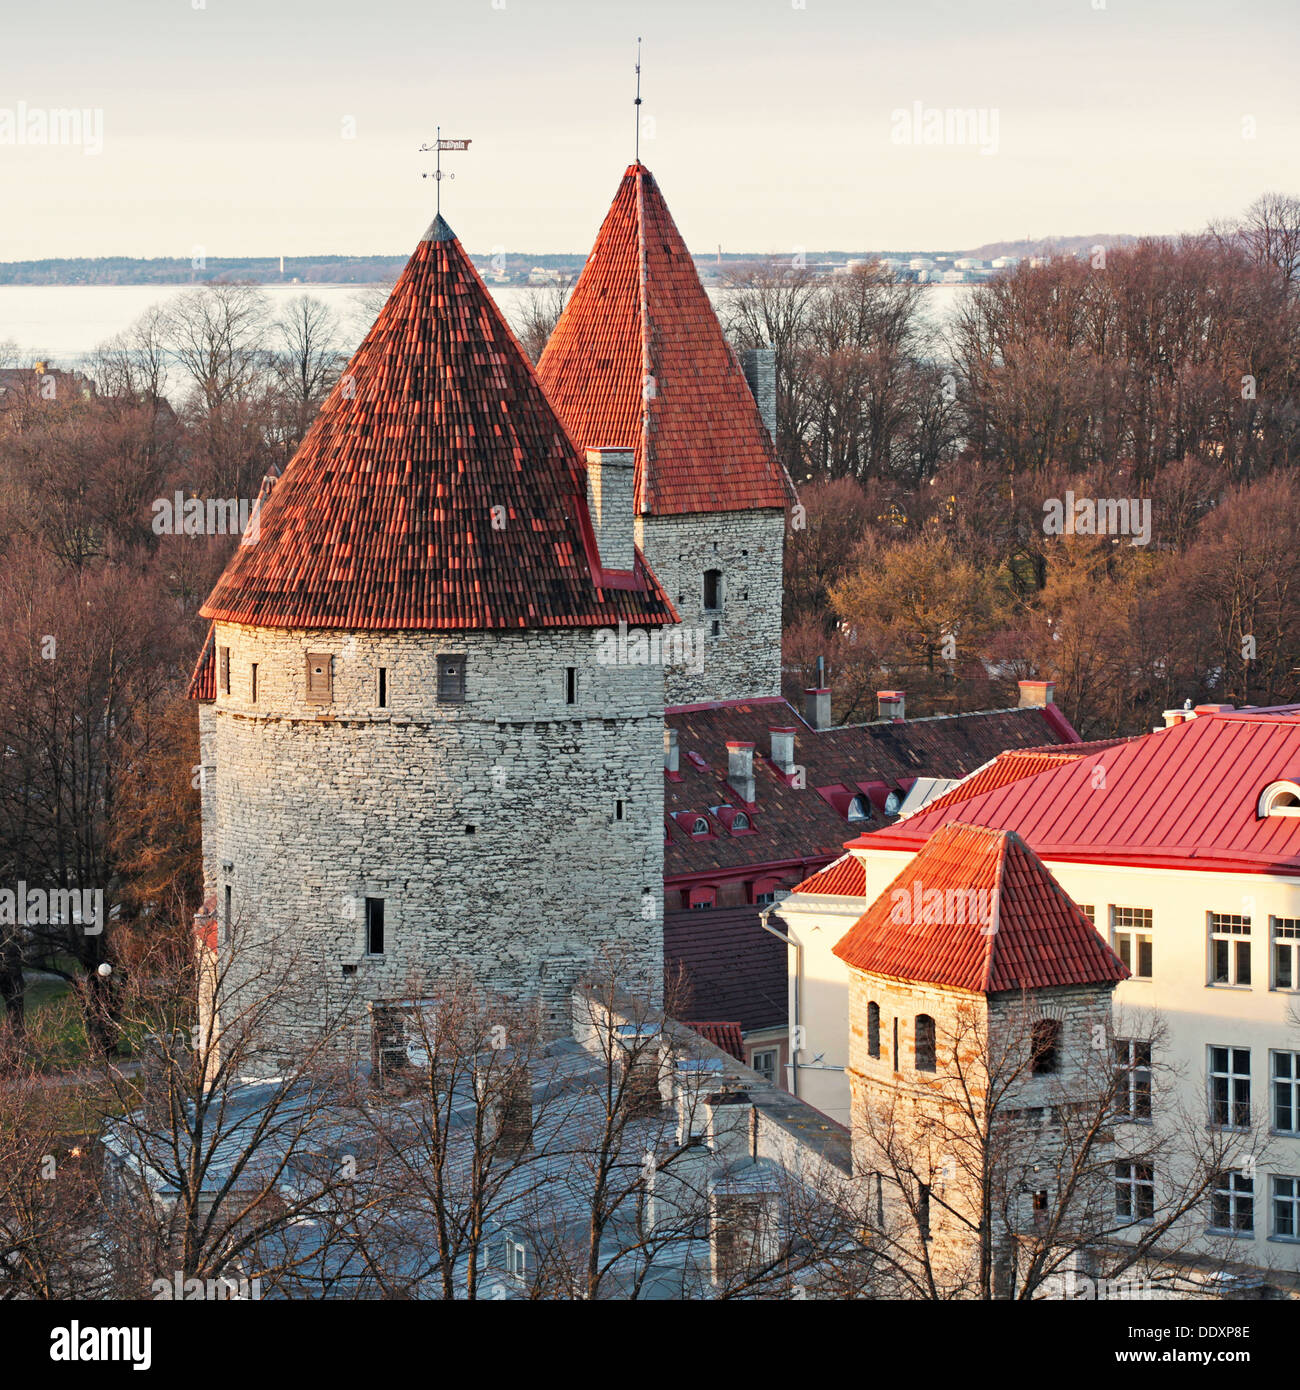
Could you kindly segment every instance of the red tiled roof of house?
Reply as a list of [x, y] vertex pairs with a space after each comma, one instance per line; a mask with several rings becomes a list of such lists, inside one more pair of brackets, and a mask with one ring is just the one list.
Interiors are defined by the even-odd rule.
[[1015, 833], [965, 824], [950, 824], [937, 832], [833, 949], [850, 967], [867, 973], [985, 993], [1123, 981], [1130, 973], [1039, 859]]
[[586, 503], [584, 465], [547, 400], [525, 355], [449, 226], [439, 217], [418, 244], [378, 317], [259, 514], [256, 542], [241, 543], [201, 612], [209, 618], [261, 626], [399, 630], [511, 629], [672, 622], [676, 614], [639, 554], [632, 587], [602, 572]]
[[209, 629], [192, 674], [188, 690], [188, 699], [200, 701], [214, 701], [216, 696], [215, 627], [213, 624]]
[[1300, 777], [1300, 711], [1300, 707], [1206, 713], [1171, 728], [1125, 741], [992, 790], [920, 812], [853, 843], [877, 849], [918, 849], [941, 825], [956, 820], [1016, 831], [1044, 859], [1245, 872], [1293, 873], [1300, 869], [1300, 818], [1257, 815], [1260, 795], [1271, 782]]
[[[760, 865], [785, 865], [793, 883], [842, 856], [845, 843], [860, 828], [877, 832], [895, 821], [883, 807], [890, 791], [904, 794], [918, 776], [964, 777], [1004, 750], [1041, 745], [1053, 739], [1078, 738], [1054, 707], [1030, 707], [815, 730], [780, 696], [669, 708], [664, 722], [678, 734], [679, 772], [676, 780], [665, 776], [665, 877], [671, 882]], [[748, 830], [737, 833], [715, 814], [715, 808], [741, 804], [727, 781], [727, 741], [753, 741], [756, 796]], [[804, 786], [781, 774], [770, 760], [772, 727], [796, 727], [794, 763], [804, 769]], [[696, 839], [676, 815], [704, 816], [710, 835]], [[847, 821], [848, 804], [859, 794], [866, 796], [867, 822]]]
[[740, 365], [727, 342], [688, 251], [652, 174], [638, 162], [627, 170], [569, 302], [538, 365], [539, 378], [577, 445], [634, 450], [637, 512], [658, 515], [786, 507], [793, 495]]
[[846, 854], [828, 866], [797, 885], [793, 892], [861, 897], [865, 895], [865, 865], [860, 858], [851, 854]]
[[742, 1029], [739, 1022], [688, 1022], [685, 1026], [691, 1029], [725, 1052], [743, 1062], [745, 1058]]

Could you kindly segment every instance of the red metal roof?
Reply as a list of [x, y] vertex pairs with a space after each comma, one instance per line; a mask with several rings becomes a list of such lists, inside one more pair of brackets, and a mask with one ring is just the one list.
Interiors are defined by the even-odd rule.
[[1059, 766], [1079, 756], [1078, 744], [1053, 752], [1016, 750], [1004, 753], [977, 769], [946, 792], [927, 803], [921, 810], [928, 810], [966, 800], [973, 796], [1019, 780], [1050, 768]]
[[847, 854], [797, 885], [793, 891], [800, 893], [816, 893], [830, 895], [865, 896], [865, 865], [860, 858], [852, 854]]
[[569, 302], [538, 365], [539, 379], [574, 440], [581, 446], [633, 449], [638, 511], [657, 515], [786, 507], [794, 492], [780, 465], [741, 367], [726, 341], [697, 271], [652, 174], [638, 162], [627, 170]]
[[380, 313], [260, 514], [257, 540], [240, 545], [203, 609], [205, 617], [261, 626], [433, 630], [593, 626], [674, 622], [675, 613], [639, 554], [634, 588], [603, 576], [586, 505], [584, 463], [565, 434], [520, 346], [448, 225], [439, 217], [421, 240]]
[[1300, 869], [1300, 818], [1256, 816], [1259, 795], [1270, 782], [1300, 774], [1300, 706], [1274, 710], [1204, 714], [1171, 728], [1107, 747], [1012, 783], [921, 812], [852, 843], [878, 849], [919, 848], [936, 829], [955, 819], [1017, 832], [1044, 858], [1259, 872], [1294, 872]]
[[848, 966], [868, 973], [985, 993], [1084, 984], [1121, 982], [1130, 973], [1033, 852], [1014, 833], [954, 823], [936, 832], [833, 950]]

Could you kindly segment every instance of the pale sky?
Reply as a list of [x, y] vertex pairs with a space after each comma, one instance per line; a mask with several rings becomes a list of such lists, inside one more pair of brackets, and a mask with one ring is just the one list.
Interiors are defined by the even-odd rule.
[[[632, 152], [635, 37], [644, 36], [642, 149], [692, 250], [753, 251], [955, 248], [1028, 235], [1198, 231], [1209, 218], [1233, 215], [1268, 187], [1300, 194], [1300, 5], [1290, 0], [884, 0], [144, 0], [9, 0], [0, 60], [0, 260], [51, 256], [241, 254], [408, 253], [429, 220], [434, 189], [418, 147], [435, 133], [473, 139], [469, 153], [445, 155], [444, 214], [471, 251], [587, 251]], [[102, 113], [102, 151], [11, 143], [21, 103], [28, 112], [73, 107]], [[892, 138], [918, 102], [924, 111], [973, 108], [985, 112], [982, 144], [904, 145]]]

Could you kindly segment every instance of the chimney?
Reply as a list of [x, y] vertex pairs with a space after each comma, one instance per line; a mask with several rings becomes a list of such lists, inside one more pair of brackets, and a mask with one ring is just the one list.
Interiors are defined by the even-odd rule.
[[614, 1028], [614, 1034], [620, 1047], [621, 1070], [625, 1079], [623, 1093], [627, 1118], [645, 1118], [657, 1114], [663, 1106], [662, 1070], [664, 1065], [661, 1031], [655, 1024], [624, 1024]]
[[723, 1060], [716, 1058], [679, 1058], [673, 1068], [673, 1088], [677, 1117], [677, 1144], [688, 1145], [692, 1139], [705, 1139], [708, 1127], [708, 1116], [704, 1101], [705, 1096], [720, 1090], [727, 1082]]
[[796, 727], [776, 727], [769, 730], [771, 741], [771, 760], [783, 774], [788, 775], [794, 772], [795, 766], [794, 760]]
[[634, 522], [633, 499], [634, 457], [631, 449], [591, 448], [586, 451], [587, 475], [587, 501], [599, 551], [601, 567], [608, 570], [631, 571], [634, 567]]
[[1054, 703], [1054, 682], [1045, 680], [1022, 680], [1018, 682], [1019, 688], [1019, 708], [1045, 707]]
[[830, 727], [831, 719], [831, 696], [829, 688], [820, 687], [807, 689], [805, 693], [805, 720], [814, 729], [824, 729]]
[[666, 773], [676, 775], [679, 771], [679, 758], [678, 733], [676, 729], [665, 727], [664, 732], [664, 769]]
[[776, 373], [775, 350], [771, 347], [744, 350], [741, 355], [742, 368], [769, 435], [775, 442], [776, 432]]
[[878, 718], [882, 720], [890, 720], [903, 721], [905, 717], [905, 692], [901, 690], [882, 690], [877, 692], [878, 708]]
[[727, 744], [728, 756], [728, 784], [745, 803], [752, 804], [755, 799], [755, 782], [753, 765], [754, 743], [734, 740], [729, 740]]

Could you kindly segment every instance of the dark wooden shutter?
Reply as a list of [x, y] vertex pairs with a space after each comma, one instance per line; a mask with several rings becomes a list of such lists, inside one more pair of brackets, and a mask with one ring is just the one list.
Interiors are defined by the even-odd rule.
[[438, 685], [437, 698], [439, 703], [463, 702], [465, 698], [465, 657], [461, 655], [441, 654], [438, 658]]
[[230, 650], [228, 646], [219, 646], [218, 651], [219, 681], [221, 693], [230, 694]]
[[307, 653], [307, 703], [326, 704], [332, 702], [332, 658], [331, 654]]

